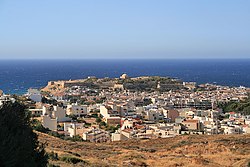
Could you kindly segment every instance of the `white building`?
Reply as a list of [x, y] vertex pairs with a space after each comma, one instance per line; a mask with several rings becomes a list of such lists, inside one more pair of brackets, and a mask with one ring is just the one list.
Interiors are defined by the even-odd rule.
[[111, 134], [111, 141], [122, 141], [127, 140], [132, 137], [130, 135], [130, 132], [128, 136], [127, 132], [119, 130], [117, 131], [116, 132]]
[[38, 117], [42, 115], [43, 111], [43, 109], [29, 109], [30, 113], [31, 111], [32, 116]]
[[130, 77], [126, 74], [122, 74], [120, 77], [120, 79], [128, 79]]
[[56, 106], [43, 106], [42, 111], [42, 125], [45, 127], [50, 129], [51, 130], [57, 130], [57, 123], [60, 122], [64, 122], [69, 121], [72, 119], [68, 117], [66, 117], [66, 112], [62, 107]]
[[163, 120], [164, 119], [164, 115], [157, 109], [151, 109], [144, 112], [146, 113], [145, 118], [146, 119], [149, 121], [154, 121]]
[[241, 134], [243, 132], [241, 127], [239, 126], [221, 126], [222, 129], [224, 129], [224, 134]]
[[86, 105], [78, 105], [76, 102], [75, 104], [67, 105], [66, 113], [67, 115], [71, 115], [84, 116], [88, 114], [88, 106]]
[[34, 89], [30, 88], [28, 91], [28, 95], [27, 93], [28, 97], [29, 98], [34, 101], [37, 102], [41, 102], [42, 96], [41, 97], [41, 93], [38, 89]]
[[84, 123], [64, 123], [64, 131], [69, 133], [70, 137], [73, 137], [77, 135], [82, 136], [83, 133], [85, 128], [84, 125]]
[[112, 108], [108, 106], [101, 105], [100, 108], [100, 114], [104, 117], [111, 117], [111, 114], [109, 113], [112, 113]]
[[57, 118], [52, 118], [48, 115], [42, 115], [42, 125], [46, 128], [51, 129], [49, 130], [56, 131], [57, 129]]
[[65, 111], [62, 107], [56, 106], [43, 106], [43, 115], [47, 115], [52, 118], [54, 119], [56, 118], [58, 122], [64, 122], [72, 120], [68, 117], [66, 117], [66, 109]]
[[105, 142], [110, 140], [110, 136], [109, 133], [103, 130], [98, 129], [94, 128], [88, 128], [90, 129], [85, 129], [85, 131], [84, 131], [82, 136], [83, 138], [83, 140], [93, 142]]
[[6, 103], [9, 102], [15, 103], [13, 102], [17, 101], [9, 95], [4, 95], [0, 96], [0, 106], [1, 106]]

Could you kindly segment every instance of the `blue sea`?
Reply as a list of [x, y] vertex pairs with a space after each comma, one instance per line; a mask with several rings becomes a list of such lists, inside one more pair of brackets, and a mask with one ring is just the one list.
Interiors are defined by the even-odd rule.
[[122, 73], [126, 73], [132, 77], [149, 75], [150, 76], [167, 76], [181, 79], [184, 81], [194, 81], [198, 83], [214, 83], [222, 85], [237, 86], [243, 86], [250, 87], [250, 59], [238, 60], [230, 59], [224, 60], [221, 59], [217, 60], [0, 60], [0, 89], [4, 91], [7, 94], [21, 94], [26, 93], [28, 88], [38, 88], [46, 86], [48, 81], [55, 80], [64, 80], [85, 78], [89, 76], [95, 76], [99, 78], [106, 77], [119, 77]]

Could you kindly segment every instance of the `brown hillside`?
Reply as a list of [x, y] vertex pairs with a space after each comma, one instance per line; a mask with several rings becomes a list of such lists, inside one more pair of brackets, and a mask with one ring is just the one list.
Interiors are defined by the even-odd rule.
[[[248, 167], [250, 164], [250, 135], [221, 135], [211, 136], [203, 135], [179, 136], [174, 138], [147, 140], [133, 140], [120, 142], [104, 143], [72, 142], [59, 139], [39, 132], [39, 141], [47, 144], [46, 151], [58, 153], [59, 157], [66, 156], [76, 157], [83, 160], [87, 161], [87, 163], [78, 162], [75, 166], [155, 166], [175, 167], [179, 166], [192, 167], [201, 167], [205, 166], [214, 167], [229, 167], [233, 166], [238, 167]], [[74, 166], [74, 165], [59, 160], [57, 161], [49, 161], [53, 164], [63, 166]]]

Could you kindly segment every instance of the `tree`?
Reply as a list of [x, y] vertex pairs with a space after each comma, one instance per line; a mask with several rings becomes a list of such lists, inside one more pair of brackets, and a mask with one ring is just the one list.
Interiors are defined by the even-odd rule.
[[236, 102], [234, 102], [220, 103], [219, 102], [218, 107], [223, 109], [224, 112], [229, 112], [234, 111], [245, 115], [249, 115], [250, 113], [250, 97], [248, 97], [248, 98], [242, 101]]
[[108, 126], [108, 128], [107, 126], [105, 130], [107, 131], [111, 131], [109, 132], [113, 133], [120, 128], [118, 127], [120, 126]]
[[46, 166], [48, 162], [48, 158], [46, 152], [45, 154], [44, 146], [38, 142], [37, 136], [33, 131], [30, 125], [30, 114], [25, 111], [25, 106], [17, 102], [13, 103], [10, 102], [3, 105], [0, 109], [0, 166], [6, 167], [19, 166], [23, 166], [30, 167], [28, 166], [37, 167], [41, 167]]
[[102, 126], [100, 127], [104, 126], [105, 128], [106, 124], [103, 120], [102, 122], [100, 122], [99, 126]]
[[103, 120], [99, 117], [97, 117], [96, 120], [97, 123], [99, 123]]
[[50, 104], [57, 105], [57, 101], [54, 99], [47, 99], [46, 97], [42, 97], [41, 102], [44, 103]]
[[44, 133], [46, 133], [50, 131], [49, 129], [44, 127], [40, 121], [36, 119], [33, 119], [31, 122], [31, 126], [34, 130]]

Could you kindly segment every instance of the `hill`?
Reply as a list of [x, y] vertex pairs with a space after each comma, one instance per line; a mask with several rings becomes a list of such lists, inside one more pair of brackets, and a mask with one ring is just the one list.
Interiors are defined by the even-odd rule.
[[[38, 133], [39, 139], [40, 142], [47, 143], [46, 151], [49, 153], [54, 152], [53, 154], [57, 154], [59, 158], [55, 158], [55, 160], [50, 160], [50, 163], [55, 165], [66, 166], [155, 166], [160, 166], [175, 167], [179, 166], [192, 167], [200, 167], [204, 166], [215, 167], [230, 167], [228, 166], [239, 167], [250, 166], [250, 135], [218, 135], [214, 136], [200, 135], [178, 136], [174, 138], [147, 140], [132, 140], [119, 142], [105, 143], [72, 142], [59, 139], [42, 133]], [[78, 163], [74, 164], [65, 161], [66, 157], [74, 157], [82, 161]]]
[[149, 92], [158, 90], [162, 91], [177, 90], [183, 89], [184, 87], [181, 80], [179, 80], [167, 77], [151, 76], [142, 76], [144, 77], [129, 78], [125, 79], [113, 78], [99, 78], [101, 79], [93, 78], [88, 78], [75, 80], [61, 81], [49, 81], [47, 85], [43, 88], [41, 89], [43, 92], [52, 93], [52, 94], [57, 93], [67, 92], [67, 88], [68, 89], [75, 86], [79, 86], [83, 88], [93, 89], [100, 90], [112, 88], [117, 84], [122, 85], [123, 88], [127, 90], [134, 91], [149, 91]]

